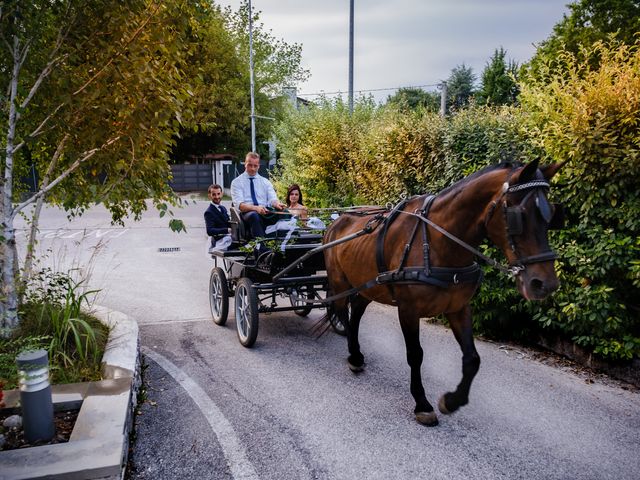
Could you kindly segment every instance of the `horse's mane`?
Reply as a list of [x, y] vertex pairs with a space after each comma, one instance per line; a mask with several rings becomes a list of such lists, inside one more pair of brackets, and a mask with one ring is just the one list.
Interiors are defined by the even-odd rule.
[[519, 162], [510, 161], [506, 161], [498, 164], [491, 164], [475, 172], [440, 191], [438, 195], [443, 195], [462, 190], [464, 186], [487, 173], [498, 170], [505, 169], [510, 169], [521, 166], [523, 165]]

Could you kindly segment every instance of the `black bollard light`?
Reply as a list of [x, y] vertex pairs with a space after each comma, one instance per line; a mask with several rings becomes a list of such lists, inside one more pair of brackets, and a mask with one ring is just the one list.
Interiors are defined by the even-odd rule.
[[19, 376], [20, 392], [20, 399], [22, 407], [23, 427], [25, 438], [28, 442], [47, 441], [52, 439], [55, 433], [55, 427], [53, 419], [53, 408], [51, 387], [49, 383], [49, 375], [48, 356], [46, 350], [29, 350], [20, 353], [16, 358]]

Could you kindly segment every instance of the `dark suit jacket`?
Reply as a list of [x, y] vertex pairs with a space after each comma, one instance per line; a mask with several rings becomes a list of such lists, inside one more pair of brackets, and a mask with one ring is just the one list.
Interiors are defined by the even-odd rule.
[[211, 203], [204, 214], [207, 235], [214, 237], [220, 237], [226, 235], [228, 232], [230, 218], [226, 209], [223, 205], [220, 205], [221, 211]]

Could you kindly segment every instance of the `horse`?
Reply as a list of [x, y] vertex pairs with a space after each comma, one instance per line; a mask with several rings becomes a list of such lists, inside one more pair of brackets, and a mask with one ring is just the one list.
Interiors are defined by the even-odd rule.
[[[366, 308], [372, 301], [397, 307], [399, 321], [405, 343], [407, 362], [410, 368], [410, 391], [416, 403], [414, 411], [417, 422], [427, 426], [438, 425], [438, 417], [426, 396], [421, 377], [423, 354], [419, 337], [419, 319], [444, 314], [462, 351], [462, 378], [456, 389], [441, 396], [437, 404], [441, 414], [450, 414], [467, 404], [471, 385], [480, 365], [480, 358], [474, 344], [470, 302], [481, 280], [482, 271], [473, 258], [480, 256], [514, 276], [519, 293], [527, 300], [543, 300], [559, 287], [554, 265], [556, 256], [549, 246], [547, 231], [558, 222], [561, 206], [549, 203], [546, 196], [550, 180], [560, 167], [558, 163], [538, 167], [538, 160], [526, 164], [505, 162], [487, 167], [463, 179], [435, 195], [414, 196], [381, 213], [357, 211], [340, 215], [326, 231], [323, 242], [332, 246], [324, 251], [329, 288], [335, 299], [330, 308], [346, 328], [349, 368], [356, 373], [361, 372], [365, 365], [358, 339], [359, 325]], [[510, 267], [504, 267], [482, 255], [476, 248], [487, 237], [507, 258]], [[421, 229], [422, 242], [415, 239]], [[350, 236], [348, 241], [339, 241]]]

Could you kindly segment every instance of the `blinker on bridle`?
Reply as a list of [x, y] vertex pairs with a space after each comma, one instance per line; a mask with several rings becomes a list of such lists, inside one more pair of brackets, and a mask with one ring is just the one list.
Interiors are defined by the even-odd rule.
[[[557, 255], [551, 250], [527, 257], [519, 257], [514, 236], [522, 235], [524, 231], [524, 221], [525, 205], [531, 196], [535, 194], [535, 203], [538, 211], [550, 230], [562, 228], [564, 221], [562, 204], [550, 204], [545, 195], [543, 189], [547, 189], [551, 186], [545, 180], [533, 180], [528, 182], [511, 186], [508, 181], [504, 183], [501, 196], [498, 200], [494, 201], [484, 223], [486, 227], [499, 203], [502, 203], [506, 226], [508, 240], [512, 251], [517, 257], [516, 261], [509, 265], [509, 271], [515, 276], [525, 269], [526, 265], [548, 261], [557, 259]], [[507, 194], [514, 193], [524, 190], [530, 190], [516, 206], [509, 206], [507, 202]]]

